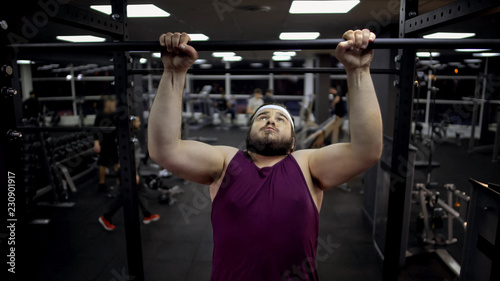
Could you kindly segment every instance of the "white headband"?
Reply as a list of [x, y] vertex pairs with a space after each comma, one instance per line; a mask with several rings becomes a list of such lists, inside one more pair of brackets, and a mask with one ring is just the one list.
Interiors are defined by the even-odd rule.
[[255, 113], [254, 118], [262, 111], [266, 109], [273, 109], [278, 110], [281, 112], [288, 118], [289, 122], [291, 122], [292, 126], [293, 129], [294, 127], [293, 119], [286, 109], [280, 106], [270, 104], [272, 105], [267, 105], [263, 106]]

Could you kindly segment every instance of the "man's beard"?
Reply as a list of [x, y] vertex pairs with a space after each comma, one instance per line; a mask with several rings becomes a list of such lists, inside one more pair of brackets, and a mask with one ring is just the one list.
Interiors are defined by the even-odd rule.
[[293, 140], [292, 136], [286, 139], [271, 139], [267, 133], [264, 137], [258, 138], [260, 137], [251, 137], [251, 133], [249, 132], [246, 139], [246, 147], [247, 151], [259, 154], [265, 156], [276, 156], [287, 155], [292, 150]]

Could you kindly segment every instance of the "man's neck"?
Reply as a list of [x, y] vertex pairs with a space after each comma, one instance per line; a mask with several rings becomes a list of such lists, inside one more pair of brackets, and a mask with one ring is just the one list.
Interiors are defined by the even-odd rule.
[[264, 167], [269, 167], [279, 162], [287, 156], [287, 155], [267, 156], [251, 152], [248, 152], [248, 154], [251, 158], [257, 167], [261, 168]]

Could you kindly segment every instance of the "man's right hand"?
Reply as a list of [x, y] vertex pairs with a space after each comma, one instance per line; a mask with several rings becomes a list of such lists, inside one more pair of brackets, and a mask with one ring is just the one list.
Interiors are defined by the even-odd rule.
[[169, 71], [185, 73], [198, 58], [198, 54], [196, 50], [191, 46], [186, 44], [190, 41], [190, 37], [185, 33], [173, 33], [169, 32], [161, 35], [159, 39], [160, 45], [166, 47], [166, 51], [162, 52], [161, 58], [164, 66], [165, 71], [169, 70]]

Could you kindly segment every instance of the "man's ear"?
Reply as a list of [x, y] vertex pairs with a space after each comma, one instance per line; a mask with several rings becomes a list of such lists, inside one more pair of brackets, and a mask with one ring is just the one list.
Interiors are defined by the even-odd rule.
[[295, 149], [295, 137], [292, 138], [292, 144], [291, 151], [292, 153]]

